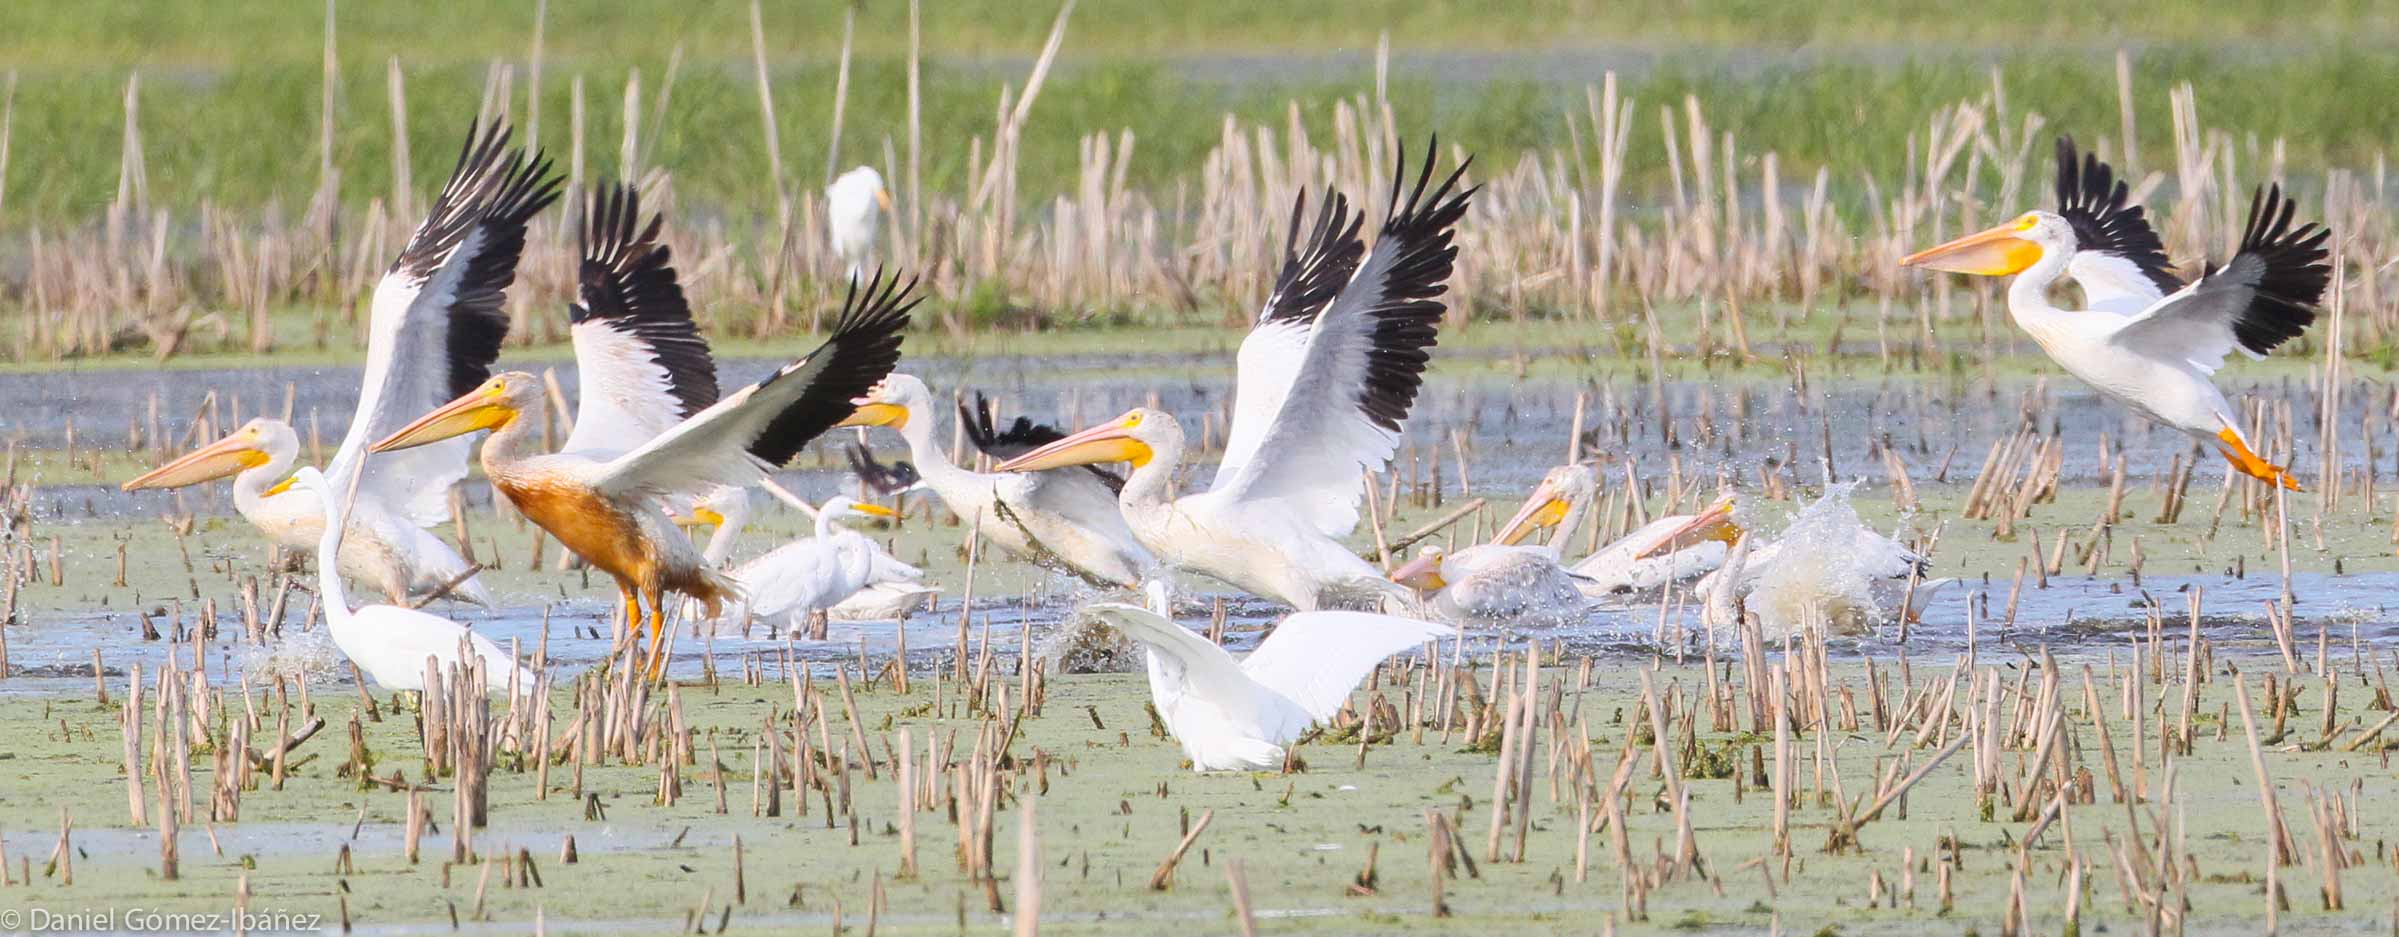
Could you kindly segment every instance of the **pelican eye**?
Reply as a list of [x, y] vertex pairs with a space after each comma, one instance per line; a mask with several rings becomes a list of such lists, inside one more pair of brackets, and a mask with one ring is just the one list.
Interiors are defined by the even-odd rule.
[[2039, 221], [2038, 217], [2032, 214], [2028, 214], [2020, 218], [2015, 227], [2019, 232], [2030, 231], [2038, 225]]
[[1142, 415], [1138, 413], [1134, 413], [1127, 416], [1124, 420], [1122, 425], [1128, 428], [1139, 426], [1142, 420]]
[[486, 393], [486, 396], [497, 398], [504, 395], [507, 389], [507, 382], [503, 379], [495, 378], [491, 383]]

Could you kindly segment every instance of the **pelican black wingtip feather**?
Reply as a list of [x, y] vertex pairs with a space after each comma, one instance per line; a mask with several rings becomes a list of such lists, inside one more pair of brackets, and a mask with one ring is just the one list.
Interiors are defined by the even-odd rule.
[[[1053, 425], [1037, 422], [1025, 416], [1017, 416], [1005, 431], [996, 430], [992, 407], [984, 394], [977, 390], [972, 406], [961, 400], [958, 404], [960, 424], [971, 445], [978, 451], [1001, 460], [1012, 458], [1064, 438], [1068, 435]], [[1079, 467], [1097, 478], [1113, 492], [1121, 492], [1124, 478], [1104, 465], [1094, 464]]]
[[[2246, 350], [2262, 355], [2303, 332], [2319, 317], [2318, 307], [2332, 277], [2325, 245], [2331, 232], [2313, 222], [2293, 227], [2295, 205], [2276, 184], [2255, 191], [2239, 252], [2232, 261], [2215, 272], [2251, 278], [2254, 297], [2233, 322], [2235, 337]], [[2253, 262], [2255, 269], [2242, 269]]]
[[900, 460], [888, 464], [877, 461], [865, 446], [853, 442], [848, 448], [848, 459], [852, 470], [867, 487], [880, 495], [888, 495], [906, 489], [921, 480], [921, 474], [911, 462]]
[[1305, 250], [1294, 251], [1306, 212], [1307, 197], [1304, 189], [1296, 196], [1283, 252], [1284, 262], [1260, 318], [1265, 321], [1311, 318], [1337, 295], [1355, 273], [1366, 251], [1360, 234], [1365, 213], [1351, 211], [1346, 197], [1330, 192], [1310, 227]]
[[720, 393], [710, 348], [700, 333], [674, 269], [671, 249], [659, 241], [664, 216], [652, 215], [644, 226], [638, 192], [630, 183], [604, 183], [594, 189], [582, 229], [577, 303], [570, 304], [569, 319], [578, 327], [598, 320], [646, 346], [654, 362], [666, 371], [681, 417], [687, 417], [716, 402]]
[[485, 237], [480, 249], [469, 260], [458, 287], [457, 315], [452, 316], [446, 342], [451, 368], [451, 394], [461, 396], [487, 379], [510, 329], [505, 307], [505, 291], [513, 285], [525, 245], [526, 229], [532, 219], [559, 198], [562, 179], [553, 173], [551, 160], [540, 152], [513, 151], [478, 224]]
[[[1380, 268], [1374, 304], [1365, 312], [1375, 320], [1366, 381], [1359, 400], [1361, 411], [1380, 428], [1399, 432], [1418, 392], [1446, 305], [1438, 299], [1446, 292], [1457, 254], [1453, 232], [1481, 186], [1459, 187], [1473, 160], [1466, 158], [1436, 186], [1431, 184], [1439, 153], [1437, 136], [1429, 139], [1424, 160], [1412, 186], [1404, 186], [1406, 163], [1405, 149], [1398, 154], [1385, 222], [1366, 264]], [[1404, 205], [1399, 199], [1402, 187], [1409, 189]]]
[[806, 445], [856, 409], [851, 401], [866, 394], [896, 367], [905, 328], [922, 297], [915, 295], [916, 279], [903, 280], [895, 273], [887, 278], [880, 269], [862, 285], [853, 279], [843, 309], [824, 345], [761, 382], [761, 387], [804, 371], [809, 373], [807, 386], [793, 402], [782, 410], [747, 448], [751, 454], [769, 465], [787, 464]]
[[2093, 154], [2080, 154], [2071, 136], [2061, 135], [2056, 142], [2056, 194], [2058, 214], [2067, 220], [2075, 232], [2078, 249], [2107, 253], [2132, 263], [2164, 295], [2181, 289], [2184, 283], [2174, 272], [2160, 237], [2147, 220], [2144, 206], [2129, 204], [2130, 186], [2115, 177], [2113, 168]]

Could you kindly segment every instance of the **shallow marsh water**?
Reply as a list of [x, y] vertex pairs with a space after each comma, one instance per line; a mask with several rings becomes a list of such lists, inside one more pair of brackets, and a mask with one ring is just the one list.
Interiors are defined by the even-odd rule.
[[[954, 831], [936, 812], [918, 818], [920, 879], [898, 881], [891, 783], [856, 782], [859, 846], [822, 815], [752, 818], [742, 800], [760, 717], [792, 690], [706, 682], [791, 653], [821, 679], [863, 652], [884, 660], [901, 644], [893, 624], [835, 624], [830, 641], [680, 637], [673, 669], [703, 747], [712, 739], [728, 770], [730, 815], [715, 814], [711, 755], [686, 770], [682, 803], [658, 807], [654, 765], [588, 770], [608, 818], [591, 820], [554, 771], [550, 798], [535, 799], [530, 774], [495, 773], [492, 828], [474, 834], [481, 856], [530, 852], [545, 885], [482, 888], [486, 922], [472, 921], [480, 864], [441, 874], [448, 820], [413, 868], [398, 857], [400, 796], [331, 776], [356, 697], [307, 622], [309, 577], [292, 577], [283, 641], [270, 652], [242, 640], [240, 586], [255, 576], [267, 608], [285, 581], [219, 486], [169, 495], [113, 492], [139, 454], [87, 455], [121, 437], [82, 416], [139, 412], [155, 390], [168, 433], [180, 435], [206, 387], [279, 413], [288, 381], [296, 414], [348, 412], [347, 372], [84, 373], [42, 382], [0, 376], [28, 462], [43, 465], [26, 540], [36, 559], [7, 639], [13, 676], [0, 682], [0, 822], [9, 857], [34, 859], [35, 884], [0, 891], [0, 906], [222, 908], [246, 871], [256, 907], [330, 912], [343, 893], [360, 933], [446, 933], [452, 905], [469, 932], [520, 933], [538, 915], [553, 933], [653, 933], [682, 926], [686, 909], [707, 905], [711, 926], [730, 900], [732, 837], [744, 842], [748, 896], [731, 914], [733, 932], [859, 932], [877, 873], [888, 895], [877, 933], [996, 932], [1009, 926], [951, 861]], [[2314, 493], [2290, 498], [2292, 579], [2240, 491], [2215, 515], [2221, 468], [2204, 462], [2180, 523], [2160, 524], [2154, 476], [2185, 446], [2063, 386], [2015, 379], [1984, 388], [1924, 379], [1796, 385], [1757, 378], [1711, 383], [1513, 376], [1492, 360], [1427, 387], [1402, 462], [1443, 460], [1442, 506], [1402, 500], [1388, 526], [1409, 531], [1472, 496], [1492, 503], [1457, 531], [1487, 530], [1563, 451], [1576, 393], [1586, 393], [1587, 452], [1608, 459], [1612, 485], [1631, 461], [1650, 488], [1641, 510], [1666, 512], [1671, 477], [1684, 479], [1682, 507], [1712, 494], [1720, 470], [1757, 495], [1757, 465], [1782, 463], [1791, 501], [1752, 497], [1759, 527], [1773, 530], [1821, 490], [1827, 451], [1837, 476], [1869, 479], [1854, 501], [1868, 525], [1937, 539], [1936, 575], [1961, 577], [1899, 644], [1894, 630], [1832, 641], [1834, 680], [1862, 688], [1862, 660], [1912, 668], [1918, 689], [1944, 677], [1967, 649], [2013, 676], [2048, 648], [2069, 666], [2114, 675], [2156, 611], [2170, 645], [2185, 637], [2191, 593], [2205, 596], [2199, 632], [2223, 667], [2280, 668], [2263, 606], [2292, 592], [2302, 664], [2319, 652], [2366, 685], [2399, 642], [2389, 498], [2356, 496], [2319, 516]], [[1982, 817], [1962, 756], [1941, 766], [1851, 854], [1819, 851], [1832, 811], [1812, 795], [1795, 814], [1797, 857], [1769, 899], [1760, 880], [1769, 799], [1719, 776], [1691, 781], [1697, 841], [1712, 880], [1678, 882], [1649, 895], [1647, 922], [1626, 920], [1619, 871], [1596, 834], [1589, 880], [1574, 881], [1574, 806], [1537, 799], [1527, 863], [1491, 862], [1448, 887], [1453, 919], [1428, 915], [1424, 809], [1451, 810], [1480, 862], [1494, 752], [1433, 735], [1376, 746], [1359, 769], [1354, 742], [1302, 746], [1307, 773], [1192, 776], [1171, 742], [1151, 735], [1137, 675], [1059, 675], [1015, 751], [1047, 751], [1059, 766], [1039, 810], [1046, 928], [1063, 933], [1233, 932], [1223, 860], [1240, 858], [1264, 933], [1600, 932], [1605, 914], [1620, 928], [1852, 933], [1997, 932], [2023, 823]], [[92, 653], [119, 699], [129, 664], [153, 672], [177, 643], [141, 640], [144, 614], [171, 640], [213, 600], [221, 631], [202, 644], [218, 687], [293, 660], [313, 661], [315, 706], [332, 725], [285, 789], [250, 792], [240, 821], [183, 831], [184, 880], [157, 880], [155, 831], [127, 829], [114, 713], [92, 702]], [[2178, 761], [2176, 811], [2193, 876], [2191, 933], [2257, 932], [2262, 923], [2260, 813], [2236, 719], [2228, 742], [2213, 739], [2229, 692], [2218, 678], [2198, 698], [2199, 747]], [[1159, 355], [1138, 375], [1119, 359], [912, 361], [938, 387], [977, 382], [1020, 411], [1086, 422], [1153, 401], [1192, 420], [1223, 405], [1227, 375], [1185, 355]], [[471, 484], [469, 518], [501, 608], [446, 610], [575, 674], [606, 654], [612, 590], [573, 571], [526, 569], [531, 532], [494, 512]], [[1709, 645], [1687, 601], [1605, 603], [1578, 625], [1526, 635], [1599, 660], [1593, 685], [1569, 693], [1603, 747], [1621, 746], [1643, 666], [1690, 694], [1704, 684]], [[1960, 511], [1981, 455], [2031, 407], [2067, 444], [2062, 487], [2005, 536]], [[967, 644], [1011, 661], [1023, 635], [1045, 644], [1090, 590], [990, 556], [974, 572]], [[939, 607], [909, 623], [905, 641], [916, 673], [931, 674], [955, 653], [967, 576], [960, 530], [927, 504], [878, 536], [945, 588]], [[2349, 913], [2313, 911], [2314, 866], [2286, 867], [2284, 932], [2382, 932], [2399, 883], [2387, 870], [2388, 811], [2366, 810], [2351, 846], [2368, 859], [2346, 878]], [[2318, 713], [2303, 699], [2302, 726], [2269, 761], [2294, 830], [2306, 830], [2302, 784], [2383, 803], [2399, 780], [2375, 753], [2308, 750]], [[2127, 812], [2102, 787], [2097, 803], [2069, 808], [2086, 865], [2083, 933], [2139, 931], [2095, 853], [2127, 838]], [[927, 679], [907, 699], [882, 686], [858, 696], [866, 732], [974, 730], [962, 713], [932, 711]], [[1871, 730], [1826, 734], [1822, 747], [1855, 797], [1890, 759], [1928, 756]], [[1180, 616], [1200, 628], [1221, 600], [1233, 645], [1250, 645], [1280, 609], [1191, 580]], [[2063, 847], [2054, 831], [2034, 850], [2027, 888], [2035, 934], [2061, 930]], [[2103, 531], [2095, 570], [2079, 559], [2107, 493], [2092, 467], [2103, 435], [2129, 454], [2124, 517]], [[1673, 842], [1658, 777], [1633, 784], [1632, 851], [1645, 860]], [[1170, 892], [1144, 887], [1190, 811], [1218, 811]], [[418, 773], [414, 725], [390, 713], [366, 732], [384, 767]], [[75, 821], [76, 884], [39, 876], [63, 807]], [[784, 477], [812, 499], [846, 484], [827, 446]], [[1885, 442], [1907, 459], [1921, 505], [1898, 510], [1875, 447]], [[750, 530], [742, 556], [802, 531], [798, 515], [770, 510]], [[2065, 535], [2073, 547], [2059, 573], [2012, 586], [2023, 561]], [[1955, 908], [1939, 915], [1927, 856], [1948, 856], [1956, 843]], [[2335, 721], [2349, 733], [2380, 718], [2352, 684]], [[1380, 851], [1378, 895], [1345, 896], [1370, 847]], [[1739, 754], [1762, 740], [1747, 732], [1700, 732], [1697, 745]], [[1014, 812], [998, 815], [1001, 876], [1013, 881]], [[2315, 398], [2302, 381], [2261, 385], [2307, 413]], [[71, 413], [86, 457], [39, 461], [63, 444]], [[2356, 473], [2388, 456], [2352, 443], [2343, 460]], [[1906, 854], [1918, 859], [1913, 907], [1899, 897]], [[2353, 393], [2344, 420], [2358, 426], [2376, 414]], [[335, 876], [332, 855], [346, 843], [358, 870]], [[1887, 887], [1881, 911], [1864, 907], [1874, 875]], [[2156, 817], [2136, 810], [2141, 836], [2154, 838]], [[764, 368], [728, 362], [728, 382]], [[556, 862], [568, 834], [582, 861]], [[53, 537], [64, 582], [48, 576]], [[2077, 721], [2076, 746], [2098, 744]]]

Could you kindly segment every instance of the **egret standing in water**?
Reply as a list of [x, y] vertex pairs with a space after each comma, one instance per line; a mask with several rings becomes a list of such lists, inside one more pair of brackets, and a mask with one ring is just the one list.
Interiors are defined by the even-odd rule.
[[536, 688], [535, 675], [489, 639], [441, 616], [394, 605], [368, 605], [352, 611], [347, 602], [337, 567], [350, 493], [337, 497], [327, 479], [313, 466], [297, 469], [292, 480], [301, 495], [315, 499], [330, 522], [325, 524], [317, 550], [320, 605], [335, 645], [367, 676], [384, 689], [423, 692], [428, 658], [447, 668], [460, 665], [462, 640], [467, 642], [483, 667], [491, 687], [504, 690], [513, 685], [519, 694], [531, 694]]
[[869, 266], [878, 236], [883, 213], [893, 211], [892, 199], [880, 173], [870, 166], [858, 166], [841, 175], [825, 190], [827, 222], [833, 251], [846, 264], [846, 277], [855, 282]]

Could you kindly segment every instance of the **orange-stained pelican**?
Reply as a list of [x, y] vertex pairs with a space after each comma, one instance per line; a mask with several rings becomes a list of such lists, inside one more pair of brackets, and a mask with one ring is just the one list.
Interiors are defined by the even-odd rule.
[[[639, 638], [645, 617], [651, 641], [646, 668], [654, 676], [663, 670], [663, 598], [670, 592], [699, 600], [714, 616], [726, 600], [740, 597], [734, 583], [712, 567], [663, 510], [668, 498], [688, 499], [721, 486], [754, 485], [853, 410], [850, 401], [880, 381], [897, 362], [914, 284], [878, 277], [854, 287], [825, 344], [760, 382], [723, 398], [629, 451], [577, 450], [573, 436], [565, 452], [540, 452], [541, 428], [547, 419], [545, 390], [536, 377], [518, 371], [500, 375], [373, 445], [374, 452], [402, 449], [490, 429], [480, 460], [493, 486], [562, 545], [615, 580], [626, 608], [626, 641]], [[638, 206], [630, 188], [598, 194], [587, 218], [579, 322], [613, 319], [640, 321], [618, 307], [667, 307], [689, 320], [664, 247], [656, 243], [658, 223], [637, 229]], [[589, 401], [627, 388], [593, 383], [587, 367], [584, 414], [593, 413]], [[628, 327], [614, 353], [625, 356], [646, 347]], [[578, 360], [589, 360], [586, 344], [578, 340]]]

